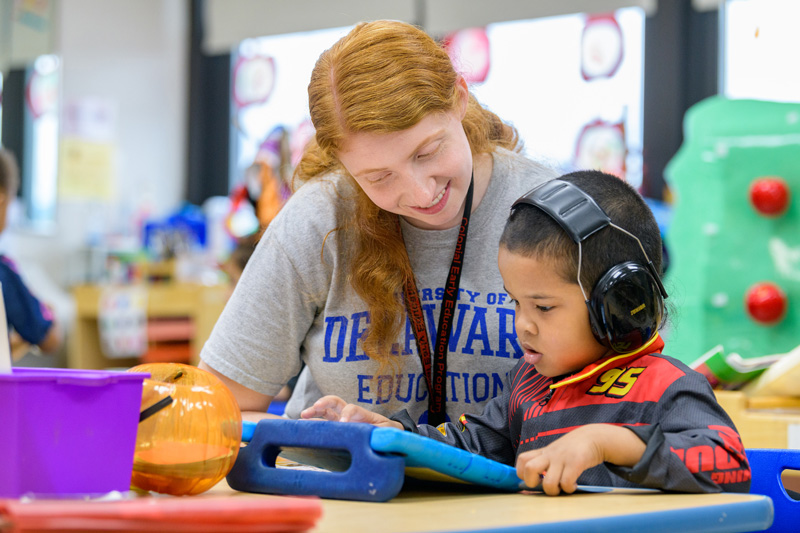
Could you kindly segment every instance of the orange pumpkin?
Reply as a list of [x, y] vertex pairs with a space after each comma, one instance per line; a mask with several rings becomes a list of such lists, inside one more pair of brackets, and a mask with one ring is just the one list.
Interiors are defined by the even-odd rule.
[[129, 372], [149, 372], [152, 378], [144, 380], [141, 412], [150, 414], [139, 423], [131, 484], [136, 489], [176, 495], [192, 495], [207, 491], [229, 473], [236, 459], [241, 442], [242, 426], [241, 412], [230, 390], [213, 374], [193, 366], [175, 363], [151, 363], [132, 367]]

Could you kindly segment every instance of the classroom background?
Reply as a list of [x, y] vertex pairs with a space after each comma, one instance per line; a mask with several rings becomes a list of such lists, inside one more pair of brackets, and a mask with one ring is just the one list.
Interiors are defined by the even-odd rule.
[[[722, 396], [730, 392], [784, 398], [781, 408], [800, 405], [800, 389], [793, 388], [800, 342], [798, 209], [791, 190], [800, 183], [800, 74], [792, 64], [800, 39], [792, 24], [800, 17], [800, 5], [791, 0], [543, 0], [532, 2], [465, 0], [230, 0], [86, 0], [23, 2], [0, 0], [0, 144], [17, 155], [22, 184], [0, 241], [0, 251], [14, 259], [35, 295], [52, 307], [67, 339], [59, 354], [43, 356], [34, 349], [19, 353], [14, 365], [77, 368], [127, 368], [142, 362], [195, 362], [227, 298], [247, 249], [291, 194], [292, 167], [314, 130], [308, 117], [306, 87], [315, 58], [359, 21], [388, 17], [417, 24], [442, 41], [479, 101], [517, 126], [529, 155], [562, 170], [600, 168], [634, 184], [651, 205], [664, 235], [668, 266], [665, 277], [676, 317], [665, 332], [667, 347], [708, 376]], [[769, 445], [800, 448], [800, 432], [792, 421]], [[731, 395], [731, 411], [755, 406]]]
[[[194, 520], [196, 530], [234, 530], [249, 519], [306, 530], [325, 531], [424, 530], [437, 531], [541, 528], [688, 531], [794, 531], [800, 484], [800, 234], [800, 75], [794, 55], [800, 47], [800, 1], [783, 0], [0, 0], [0, 144], [17, 158], [22, 179], [0, 238], [0, 253], [14, 260], [29, 288], [52, 309], [65, 338], [54, 355], [22, 343], [13, 346], [13, 368], [0, 381], [16, 409], [0, 411], [9, 438], [0, 439], [0, 522], [39, 508], [43, 516], [99, 509], [90, 502], [9, 500], [30, 492], [56, 495], [124, 491], [130, 486], [171, 495], [210, 493], [198, 499], [133, 498], [114, 508], [130, 531], [145, 530], [140, 520]], [[636, 186], [652, 209], [663, 235], [670, 321], [663, 331], [665, 350], [705, 375], [739, 431], [752, 468], [751, 494], [582, 494], [531, 505], [531, 494], [497, 494], [499, 474], [507, 476], [511, 493], [520, 489], [514, 468], [499, 469], [455, 448], [396, 448], [390, 429], [321, 422], [301, 433], [294, 419], [242, 425], [239, 409], [227, 388], [198, 369], [158, 363], [195, 363], [260, 235], [291, 195], [293, 167], [314, 131], [307, 114], [307, 85], [316, 57], [360, 21], [389, 18], [414, 23], [441, 41], [478, 101], [518, 128], [526, 154], [563, 172], [588, 168], [602, 169]], [[278, 469], [278, 445], [303, 450], [317, 436], [338, 460], [347, 451], [346, 480], [359, 483], [352, 495], [343, 495], [339, 468], [325, 478], [284, 456]], [[404, 478], [421, 467], [493, 489], [456, 498], [439, 487], [421, 497]], [[232, 498], [238, 491], [299, 494], [298, 487], [324, 499]], [[181, 411], [178, 425], [165, 407], [193, 402], [193, 393], [216, 396], [201, 409]], [[249, 478], [265, 471], [277, 482], [269, 489]], [[475, 466], [467, 477], [456, 459]], [[283, 404], [275, 398], [269, 412], [280, 414]], [[356, 454], [379, 452], [373, 464]]]

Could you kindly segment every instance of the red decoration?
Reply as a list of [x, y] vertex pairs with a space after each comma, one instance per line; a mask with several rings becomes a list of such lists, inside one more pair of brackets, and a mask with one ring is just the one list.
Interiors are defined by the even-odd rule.
[[254, 104], [264, 103], [269, 99], [274, 87], [276, 74], [275, 63], [273, 57], [256, 56], [247, 58], [239, 58], [234, 68], [232, 94], [236, 105], [241, 108]]
[[481, 83], [486, 80], [490, 67], [490, 45], [488, 36], [485, 28], [467, 28], [449, 34], [443, 41], [444, 48], [450, 57], [456, 69], [468, 83]]
[[600, 120], [596, 120], [584, 126], [577, 138], [573, 163], [576, 169], [598, 169], [626, 180], [626, 164], [627, 148], [625, 140], [625, 132], [624, 123], [611, 123]]
[[749, 190], [750, 202], [759, 214], [768, 217], [778, 217], [783, 215], [787, 211], [790, 201], [790, 191], [786, 182], [781, 177], [762, 177], [753, 181]]
[[767, 282], [762, 282], [754, 285], [748, 290], [745, 296], [745, 302], [747, 311], [751, 318], [757, 322], [766, 325], [773, 325], [779, 323], [784, 317], [788, 306], [788, 302], [786, 294], [780, 287], [773, 283]]
[[58, 86], [58, 74], [56, 70], [43, 73], [38, 70], [34, 70], [29, 79], [25, 88], [25, 97], [28, 108], [34, 119], [37, 119], [47, 113], [55, 112], [57, 110], [59, 89]]
[[618, 22], [613, 14], [588, 15], [583, 31], [581, 41], [581, 74], [585, 81], [590, 81], [600, 78], [610, 78], [614, 76], [622, 62], [624, 51], [624, 45], [622, 32]]

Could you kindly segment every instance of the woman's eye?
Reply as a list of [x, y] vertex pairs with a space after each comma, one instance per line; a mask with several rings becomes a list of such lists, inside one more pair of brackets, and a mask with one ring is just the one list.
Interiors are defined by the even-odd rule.
[[546, 306], [536, 305], [537, 309], [542, 312], [548, 312], [553, 309], [553, 306]]
[[391, 174], [387, 173], [385, 174], [381, 174], [373, 176], [368, 178], [368, 180], [371, 184], [375, 184], [387, 181]]
[[438, 144], [435, 148], [426, 150], [425, 152], [420, 153], [417, 155], [417, 159], [425, 159], [430, 158], [438, 154], [442, 146], [442, 144]]

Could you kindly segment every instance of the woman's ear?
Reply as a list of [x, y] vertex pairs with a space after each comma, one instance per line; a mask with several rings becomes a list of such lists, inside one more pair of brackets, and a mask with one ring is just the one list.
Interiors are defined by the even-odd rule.
[[469, 100], [469, 91], [467, 83], [463, 76], [459, 75], [456, 84], [456, 90], [459, 94], [459, 113], [460, 115], [459, 119], [463, 120], [466, 114]]

